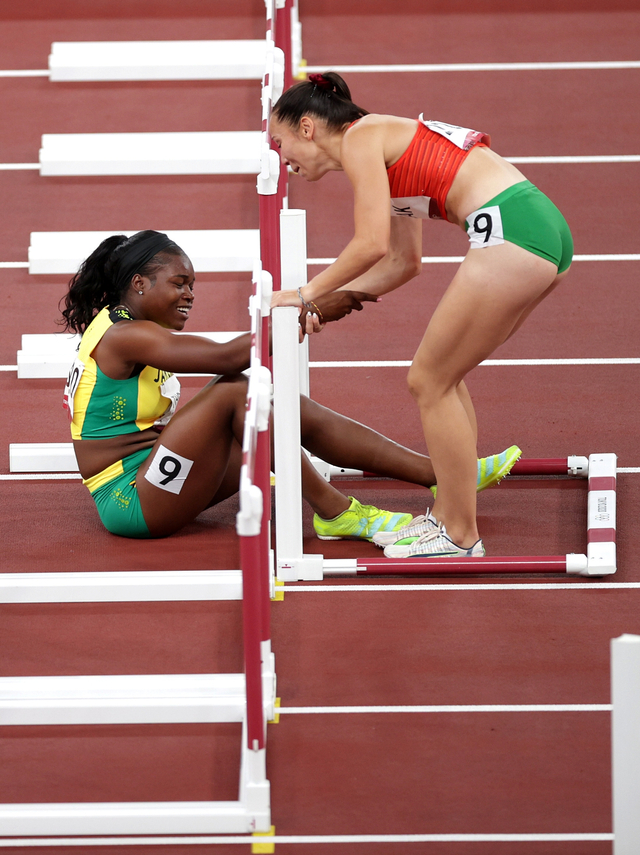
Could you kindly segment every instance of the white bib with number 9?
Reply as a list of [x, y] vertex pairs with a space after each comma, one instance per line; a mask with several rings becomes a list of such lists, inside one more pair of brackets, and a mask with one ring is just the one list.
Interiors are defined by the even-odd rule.
[[159, 445], [153, 459], [144, 477], [151, 483], [159, 488], [179, 495], [194, 462], [168, 449], [163, 446]]
[[466, 218], [467, 227], [467, 233], [470, 243], [470, 248], [481, 248], [504, 243], [504, 236], [500, 210], [499, 206], [489, 206], [475, 211]]

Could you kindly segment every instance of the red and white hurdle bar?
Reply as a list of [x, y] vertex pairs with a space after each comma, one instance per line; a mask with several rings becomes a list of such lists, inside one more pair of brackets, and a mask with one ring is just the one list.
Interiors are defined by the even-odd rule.
[[240, 782], [240, 801], [249, 814], [256, 818], [256, 826], [267, 830], [270, 826], [270, 786], [266, 776], [266, 721], [274, 717], [275, 691], [275, 662], [271, 651], [269, 613], [272, 576], [269, 543], [270, 487], [270, 453], [269, 430], [271, 379], [270, 371], [262, 363], [262, 350], [268, 346], [268, 339], [263, 340], [263, 319], [269, 317], [271, 297], [271, 278], [257, 263], [253, 278], [254, 290], [250, 303], [252, 345], [246, 412], [243, 437], [239, 495], [240, 507], [236, 520], [236, 529], [239, 536], [243, 592], [243, 625], [246, 707], [246, 717], [244, 725]]
[[276, 536], [277, 578], [285, 581], [304, 580], [320, 580], [329, 575], [426, 575], [507, 573], [562, 573], [587, 576], [612, 575], [616, 570], [616, 454], [595, 454], [585, 457], [532, 459], [519, 462], [512, 471], [520, 475], [564, 475], [588, 478], [587, 552], [542, 556], [506, 556], [457, 559], [453, 558], [418, 558], [394, 560], [383, 557], [348, 559], [326, 559], [320, 554], [302, 554], [302, 514], [301, 471], [299, 454], [300, 438], [299, 380], [298, 309], [286, 307], [272, 311], [273, 343], [275, 470], [276, 480]]

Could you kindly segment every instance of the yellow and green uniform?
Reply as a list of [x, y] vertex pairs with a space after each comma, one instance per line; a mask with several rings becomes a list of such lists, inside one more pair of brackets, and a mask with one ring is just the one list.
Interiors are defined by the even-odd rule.
[[[164, 426], [175, 412], [180, 394], [180, 384], [174, 374], [144, 365], [129, 378], [116, 380], [105, 375], [100, 369], [92, 355], [94, 350], [108, 329], [119, 321], [132, 319], [124, 307], [101, 310], [83, 334], [77, 356], [71, 368], [64, 394], [64, 406], [68, 409], [71, 421], [71, 435], [74, 440], [104, 439]], [[88, 488], [96, 502], [102, 520], [109, 531], [127, 536], [141, 537], [149, 535], [140, 507], [135, 482], [137, 470], [151, 452], [152, 448], [144, 448], [115, 463], [83, 482]]]

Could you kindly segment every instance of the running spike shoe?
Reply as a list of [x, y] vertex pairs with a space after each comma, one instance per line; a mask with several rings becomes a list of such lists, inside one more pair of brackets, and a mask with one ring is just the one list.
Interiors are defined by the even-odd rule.
[[432, 531], [437, 528], [438, 524], [430, 512], [425, 515], [421, 515], [412, 519], [409, 524], [398, 530], [379, 532], [373, 535], [372, 540], [375, 544], [381, 547], [396, 543], [402, 542], [410, 538], [416, 539]]
[[[477, 492], [480, 492], [490, 487], [499, 483], [511, 470], [513, 466], [521, 456], [522, 452], [518, 446], [513, 445], [501, 453], [478, 459], [477, 464]], [[437, 493], [437, 484], [429, 488], [435, 497]]]
[[411, 514], [395, 513], [379, 509], [374, 506], [361, 504], [355, 497], [349, 497], [351, 503], [348, 509], [333, 519], [325, 520], [315, 514], [313, 520], [314, 529], [318, 538], [323, 540], [360, 539], [371, 541], [373, 535], [379, 532], [390, 532], [407, 525], [412, 519]]
[[478, 540], [473, 546], [467, 549], [458, 546], [448, 537], [441, 526], [407, 544], [392, 544], [385, 547], [384, 555], [389, 558], [436, 557], [480, 557], [486, 555], [482, 540]]

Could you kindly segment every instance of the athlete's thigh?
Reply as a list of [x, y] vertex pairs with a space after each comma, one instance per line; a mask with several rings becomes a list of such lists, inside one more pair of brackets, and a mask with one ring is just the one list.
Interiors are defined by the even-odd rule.
[[427, 372], [446, 386], [456, 383], [505, 341], [525, 310], [547, 290], [557, 274], [556, 265], [513, 244], [506, 243], [495, 246], [470, 250], [435, 310], [414, 359], [412, 371]]
[[138, 472], [136, 483], [145, 520], [152, 534], [160, 535], [172, 533], [193, 519], [211, 503], [223, 484], [227, 471], [237, 422], [243, 412], [246, 393], [246, 383], [224, 381], [209, 385], [178, 411], [160, 435], [148, 459]]

